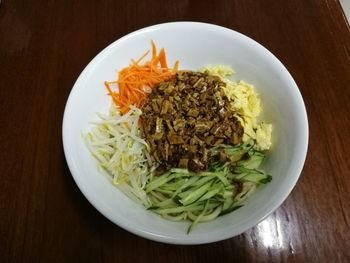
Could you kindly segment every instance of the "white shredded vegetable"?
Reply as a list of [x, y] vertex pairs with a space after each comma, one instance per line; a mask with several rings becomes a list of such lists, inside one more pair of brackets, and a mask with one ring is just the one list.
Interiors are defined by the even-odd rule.
[[141, 110], [135, 107], [131, 107], [130, 111], [124, 115], [120, 115], [118, 108], [112, 105], [109, 114], [97, 114], [100, 120], [93, 123], [94, 126], [86, 136], [87, 145], [92, 154], [97, 160], [102, 168], [107, 171], [112, 178], [114, 184], [129, 197], [140, 202], [147, 207], [151, 204], [144, 190], [150, 171], [150, 164], [152, 164], [148, 150], [148, 145], [140, 136], [138, 126]]

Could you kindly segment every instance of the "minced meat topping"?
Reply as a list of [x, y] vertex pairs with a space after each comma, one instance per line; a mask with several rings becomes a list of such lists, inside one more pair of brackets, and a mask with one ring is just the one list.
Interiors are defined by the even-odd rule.
[[149, 145], [152, 159], [157, 166], [156, 174], [161, 174], [171, 168], [176, 167], [187, 168], [192, 171], [198, 172], [206, 169], [210, 158], [209, 149], [220, 144], [236, 145], [242, 143], [243, 128], [230, 109], [228, 97], [227, 99], [222, 88], [226, 84], [218, 77], [209, 75], [205, 73], [186, 71], [181, 71], [173, 79], [161, 82], [152, 92], [149, 96], [147, 101], [142, 108], [141, 123], [141, 128], [143, 136]]

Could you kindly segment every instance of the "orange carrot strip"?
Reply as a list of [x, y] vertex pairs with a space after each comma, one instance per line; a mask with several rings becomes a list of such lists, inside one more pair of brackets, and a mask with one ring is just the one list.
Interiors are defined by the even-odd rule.
[[162, 48], [159, 54], [159, 60], [161, 67], [166, 69], [167, 71], [168, 69], [167, 63], [166, 61], [166, 57], [165, 53], [164, 48]]
[[[166, 56], [164, 48], [161, 49], [158, 55], [155, 43], [151, 40], [152, 50], [152, 56], [150, 60], [140, 64], [143, 59], [149, 54], [149, 50], [144, 53], [138, 60], [131, 60], [131, 64], [127, 67], [123, 68], [118, 74], [118, 80], [110, 82], [104, 82], [109, 94], [112, 98], [114, 103], [119, 106], [121, 114], [125, 114], [129, 109], [131, 104], [137, 107], [142, 107], [146, 100], [150, 90], [143, 87], [146, 86], [153, 88], [160, 82], [168, 79], [174, 76], [178, 70], [179, 63], [177, 60], [171, 70], [167, 65]], [[119, 88], [119, 92], [113, 92], [109, 85], [110, 84], [118, 84]]]

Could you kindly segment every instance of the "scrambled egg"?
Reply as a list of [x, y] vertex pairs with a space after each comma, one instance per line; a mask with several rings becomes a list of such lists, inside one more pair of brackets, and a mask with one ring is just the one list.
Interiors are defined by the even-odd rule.
[[271, 146], [272, 125], [264, 123], [257, 123], [257, 118], [262, 110], [259, 96], [254, 90], [254, 86], [243, 81], [234, 82], [227, 78], [234, 73], [233, 69], [229, 66], [221, 65], [216, 66], [208, 66], [203, 68], [202, 71], [219, 77], [226, 83], [226, 87], [224, 88], [224, 92], [231, 102], [231, 110], [236, 111], [236, 116], [244, 128], [244, 133], [243, 140], [244, 142], [250, 139], [254, 139], [256, 141], [256, 145], [259, 150], [268, 150]]

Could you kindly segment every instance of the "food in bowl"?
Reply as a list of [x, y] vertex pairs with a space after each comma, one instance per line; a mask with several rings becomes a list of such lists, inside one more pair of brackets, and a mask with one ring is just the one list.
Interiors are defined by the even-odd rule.
[[265, 157], [265, 152], [271, 148], [272, 125], [256, 122], [261, 110], [260, 100], [253, 86], [243, 81], [233, 82], [228, 78], [234, 73], [230, 67], [221, 65], [205, 67], [199, 71], [179, 70], [179, 63], [175, 62], [174, 68], [168, 68], [164, 48], [157, 54], [155, 45], [152, 41], [152, 57], [148, 62], [140, 63], [148, 55], [149, 50], [137, 61], [132, 60], [130, 65], [119, 72], [118, 80], [104, 83], [113, 101], [108, 115], [98, 114], [100, 119], [86, 136], [87, 146], [100, 165], [113, 179], [113, 183], [130, 198], [141, 203], [148, 209], [170, 220], [188, 220], [192, 221], [187, 230], [188, 234], [197, 223], [213, 220], [219, 216], [232, 212], [242, 206], [247, 198], [255, 191], [256, 187], [271, 181], [272, 177], [259, 168]]

